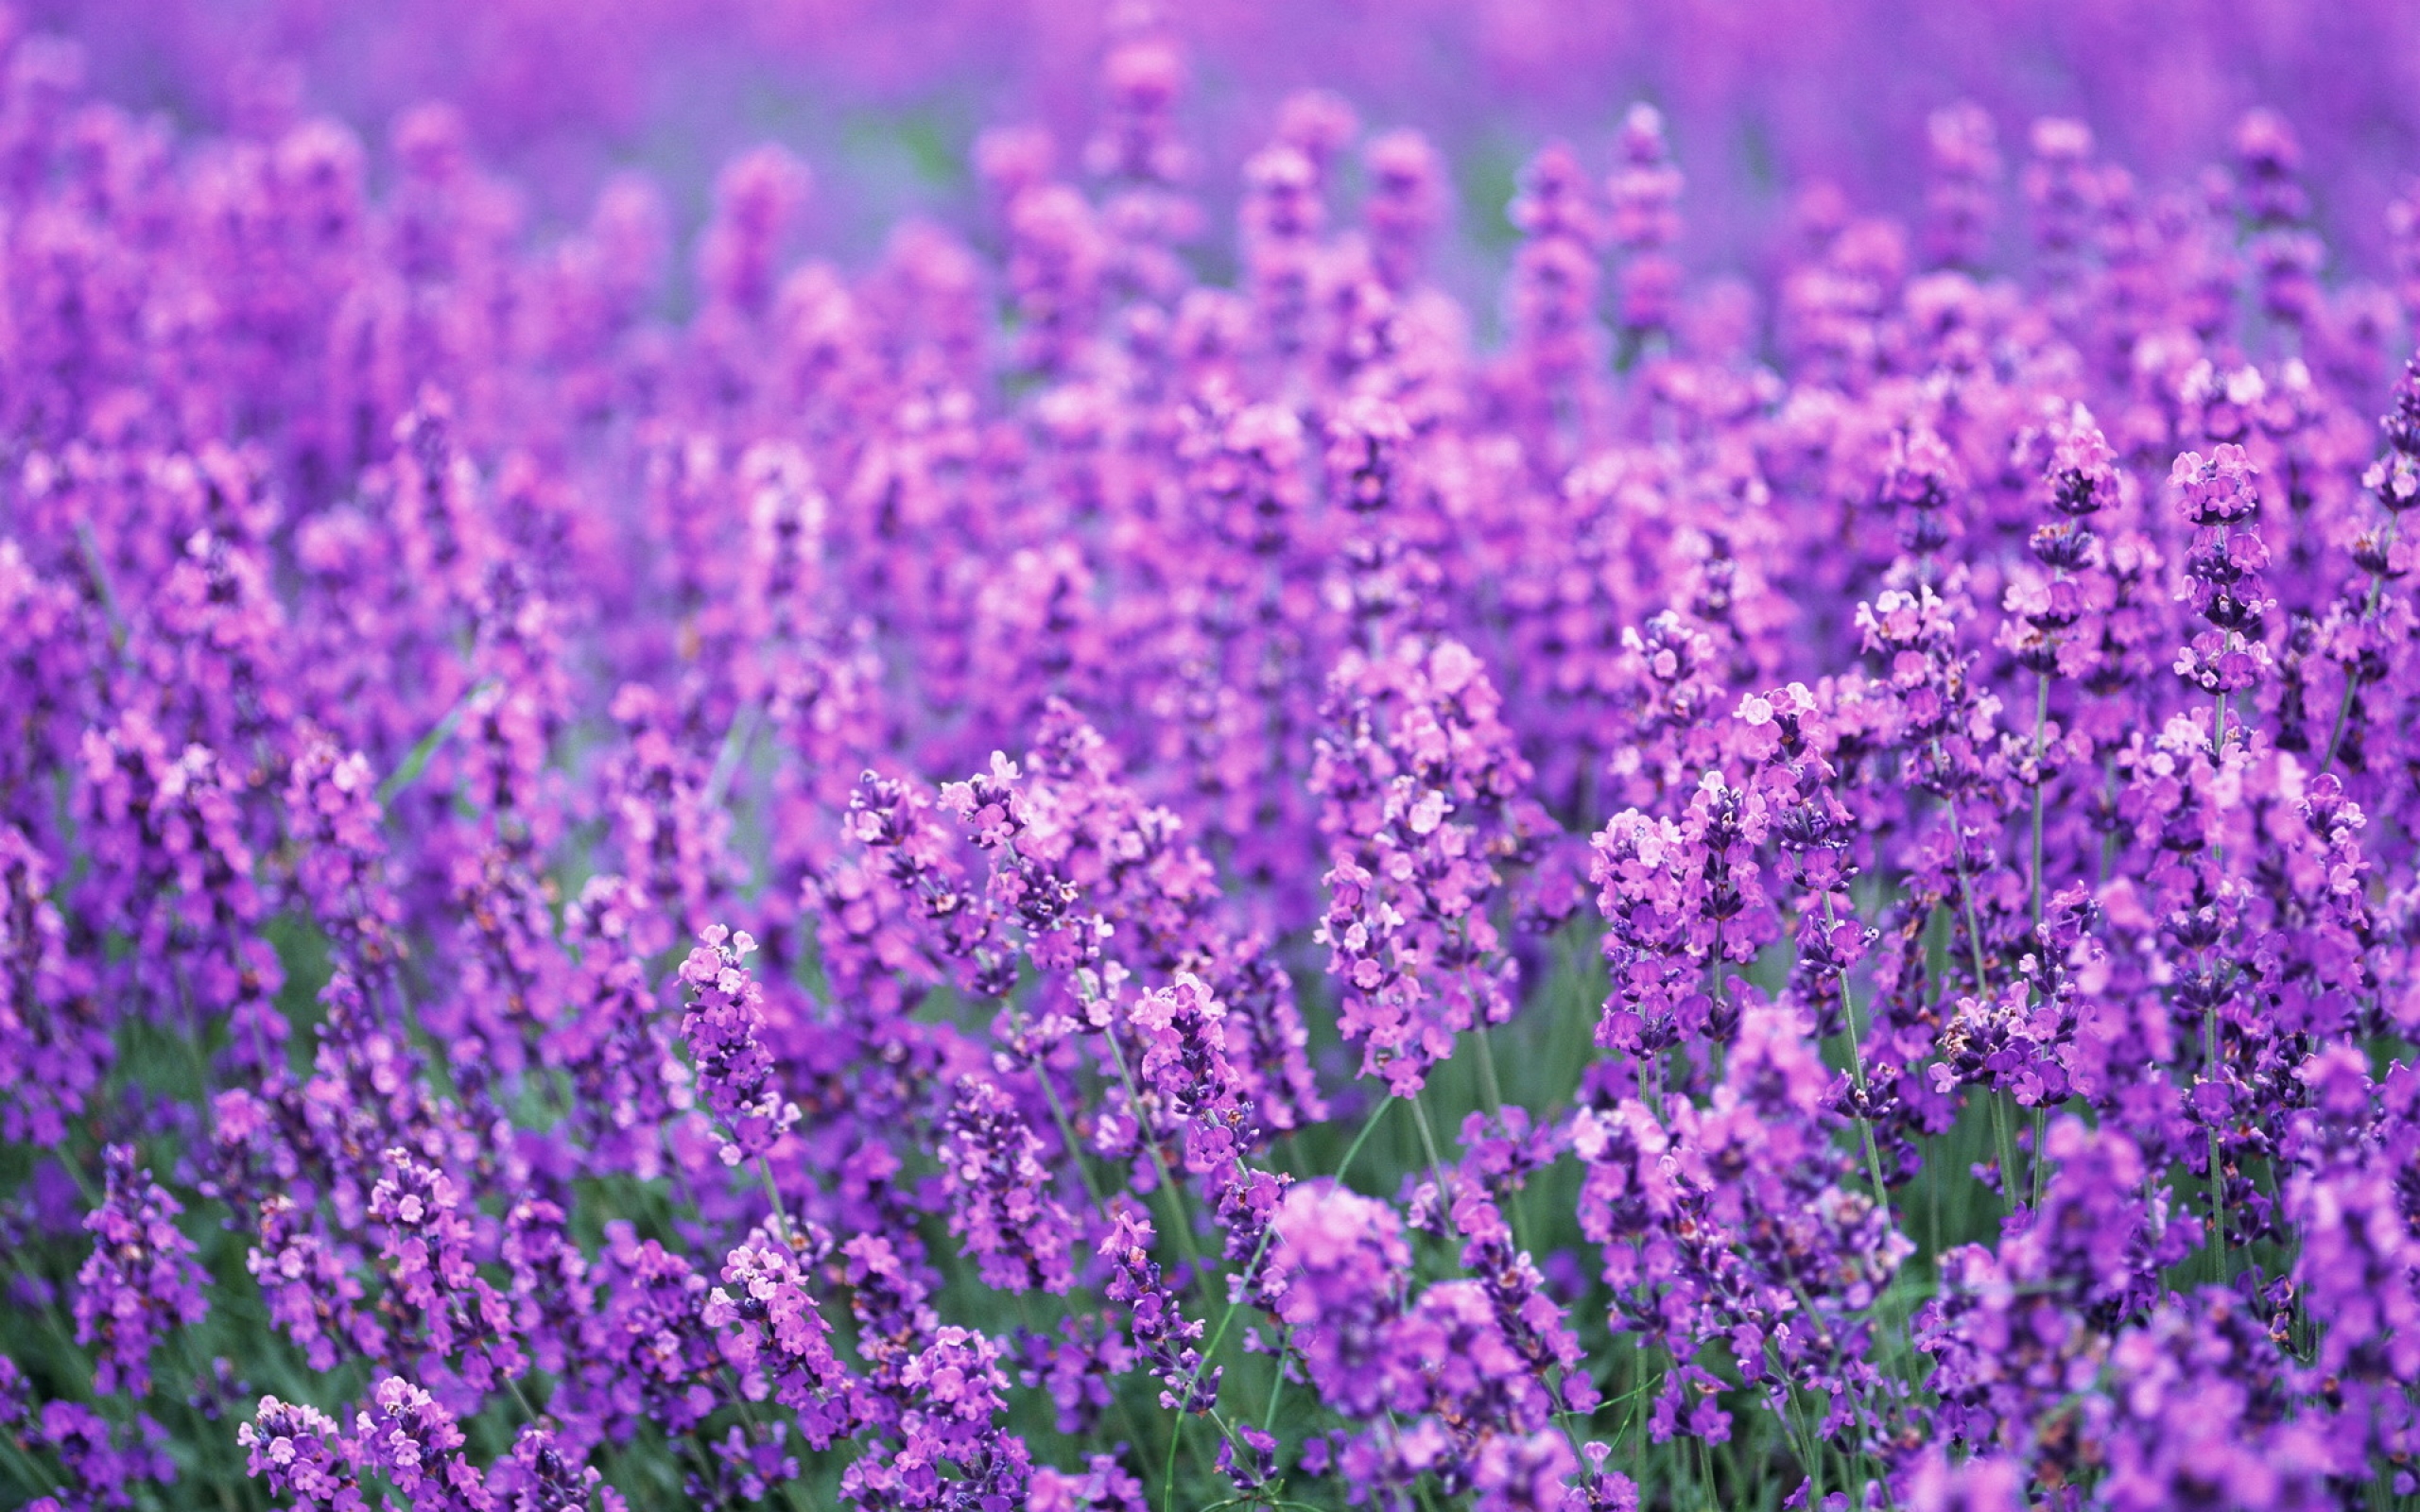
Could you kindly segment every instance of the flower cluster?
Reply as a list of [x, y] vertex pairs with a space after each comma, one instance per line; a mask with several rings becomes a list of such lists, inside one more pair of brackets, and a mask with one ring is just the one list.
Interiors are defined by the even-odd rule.
[[[2350, 146], [2410, 118], [2363, 84], [2413, 36], [2389, 7], [2243, 30], [2362, 38], [2320, 82], [2224, 121], [2030, 118], [1987, 92], [1885, 91], [1903, 122], [1775, 134], [1802, 105], [1797, 14], [1722, 25], [1756, 34], [1757, 127], [1708, 125], [1727, 83], [1507, 149], [1496, 129], [1361, 109], [1423, 93], [1370, 87], [1447, 22], [1389, 13], [1384, 48], [1338, 48], [1339, 92], [1261, 102], [1215, 43], [1235, 7], [1050, 9], [994, 63], [1057, 102], [961, 144], [949, 112], [737, 152], [708, 181], [590, 183], [493, 145], [543, 141], [648, 2], [519, 77], [521, 111], [414, 105], [378, 138], [306, 111], [350, 87], [251, 63], [153, 119], [86, 85], [78, 52], [0, 7], [0, 1505], [920, 1510], [2389, 1507], [2420, 1495], [2420, 195]], [[493, 0], [467, 28], [442, 0], [397, 0], [468, 54], [510, 53], [545, 6]], [[1483, 8], [1487, 78], [1538, 72], [1522, 49], [1588, 8]], [[2073, 63], [2077, 99], [2156, 52], [2118, 19]], [[923, 215], [864, 232], [877, 160], [929, 181]], [[1611, 29], [1732, 58], [1695, 12]], [[1721, 167], [1741, 140], [1789, 192], [1735, 186]]]
[[151, 1356], [167, 1331], [199, 1322], [207, 1314], [203, 1272], [192, 1258], [198, 1247], [175, 1222], [183, 1206], [152, 1179], [150, 1172], [137, 1169], [134, 1150], [115, 1144], [105, 1151], [106, 1191], [103, 1202], [84, 1221], [94, 1237], [93, 1252], [78, 1274], [75, 1310], [78, 1343], [95, 1347], [95, 1389], [108, 1396], [123, 1391], [136, 1399], [149, 1394]]

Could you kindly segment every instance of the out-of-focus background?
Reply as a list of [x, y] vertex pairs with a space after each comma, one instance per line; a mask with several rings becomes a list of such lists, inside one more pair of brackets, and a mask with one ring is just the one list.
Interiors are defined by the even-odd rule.
[[[1919, 192], [1927, 112], [1963, 96], [1991, 112], [2012, 162], [2036, 115], [2071, 114], [2090, 124], [2105, 155], [2156, 182], [2178, 183], [2225, 154], [2230, 126], [2255, 104], [2283, 111], [2319, 172], [2318, 223], [2339, 253], [2373, 265], [2384, 255], [2384, 205], [2420, 163], [2420, 5], [2392, 0], [1186, 0], [1160, 15], [1186, 43], [1192, 75], [1182, 116], [1201, 159], [1196, 187], [1216, 212], [1282, 94], [1308, 84], [1340, 91], [1371, 125], [1423, 128], [1455, 164], [1461, 236], [1479, 254], [1511, 235], [1501, 215], [1517, 163], [1546, 135], [1599, 147], [1634, 98], [1662, 107], [1689, 185], [1688, 256], [1695, 266], [1750, 271], [1781, 232], [1789, 193], [1829, 180], [1857, 206], [1911, 208]], [[604, 171], [647, 168], [694, 224], [719, 163], [732, 149], [770, 138], [801, 150], [820, 177], [808, 238], [842, 255], [870, 249], [902, 211], [969, 206], [970, 142], [984, 124], [1032, 121], [1053, 129], [1064, 161], [1082, 141], [1104, 36], [1134, 19], [1118, 0], [26, 0], [22, 23], [78, 40], [90, 81], [111, 99], [192, 126], [265, 129], [302, 112], [334, 112], [377, 143], [398, 110], [426, 98], [451, 99], [466, 113], [482, 158], [514, 179], [537, 226], [581, 215]]]

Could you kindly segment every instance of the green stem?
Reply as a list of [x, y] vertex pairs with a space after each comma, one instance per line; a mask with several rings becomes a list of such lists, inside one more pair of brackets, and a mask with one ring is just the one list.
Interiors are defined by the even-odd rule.
[[1067, 1153], [1068, 1160], [1074, 1166], [1095, 1211], [1106, 1216], [1107, 1211], [1104, 1200], [1092, 1174], [1071, 1121], [1058, 1095], [1047, 1066], [1037, 1061], [1034, 1070]]
[[1185, 1416], [1180, 1413], [1171, 1425], [1171, 1431], [1164, 1469], [1163, 1512], [1173, 1512], [1173, 1486], [1175, 1467], [1186, 1419]]
[[523, 1390], [517, 1378], [508, 1375], [503, 1378], [512, 1398], [523, 1413], [526, 1423], [536, 1423], [541, 1416]]
[[1391, 1093], [1378, 1104], [1345, 1152], [1333, 1177], [1338, 1184], [1341, 1185], [1357, 1155], [1374, 1131], [1386, 1112], [1399, 1100]]
[[2040, 675], [2037, 693], [2036, 721], [2032, 748], [2033, 774], [2031, 836], [2031, 917], [2038, 934], [2043, 917], [2045, 806], [2046, 785], [2043, 773], [2050, 689], [2049, 674], [2046, 671]]
[[2000, 1167], [2001, 1185], [2007, 1206], [2013, 1212], [2018, 1204], [2017, 1171], [2011, 1125], [2008, 1096], [1995, 1090], [1987, 1092]]
[[70, 1494], [69, 1488], [42, 1468], [39, 1462], [18, 1441], [13, 1435], [0, 1435], [0, 1444], [6, 1444], [18, 1463], [20, 1472], [25, 1478], [25, 1486], [30, 1491], [40, 1492], [46, 1487], [57, 1490], [62, 1498]]
[[[1863, 1060], [1861, 1040], [1846, 972], [1841, 973], [1836, 978], [1841, 1005], [1855, 1086], [1861, 1096], [1867, 1089], [1867, 1075]], [[1860, 1108], [1858, 1121], [1868, 1173], [1877, 1204], [1889, 1214], [1890, 1197], [1878, 1157], [1878, 1149], [1870, 1120]], [[1828, 890], [1822, 897], [1827, 930], [1837, 927], [1837, 918]]]
[[[2320, 771], [2323, 776], [2331, 769], [2361, 680], [2358, 665], [2347, 669], [2345, 689], [2330, 730]], [[2361, 615], [2364, 623], [2375, 617], [2382, 593], [2385, 576], [2381, 573], [2373, 573]], [[2381, 550], [2382, 556], [2391, 553], [2400, 516], [2390, 513]]]
[[[1347, 1149], [1334, 1176], [1340, 1184], [1355, 1158], [1396, 1099], [1391, 1095], [1379, 1103]], [[1238, 1297], [1230, 1300], [1202, 1352], [1202, 1369], [1206, 1369], [1242, 1306], [1242, 1299]], [[1264, 1230], [1243, 1273], [1248, 1277], [1257, 1270], [1260, 1262], [1274, 1235], [1272, 1225]], [[1180, 1397], [1188, 1395], [1200, 1377], [1198, 1371], [1195, 1379], [1187, 1382], [1185, 1390]], [[1281, 1348], [1279, 1377], [1283, 1377], [1283, 1352]]]
[[770, 1205], [770, 1215], [775, 1235], [786, 1252], [794, 1252], [785, 1209], [769, 1160], [766, 1156], [760, 1155], [756, 1161], [757, 1170]]
[[[2043, 768], [2050, 692], [2050, 677], [2047, 671], [2040, 674], [2037, 692], [2036, 720], [2032, 750], [2033, 775], [2031, 834], [2030, 911], [2037, 950], [2048, 950], [2042, 939], [2044, 895], [2044, 847], [2046, 783]], [[2045, 1174], [2043, 1156], [2044, 1108], [2038, 1101], [2031, 1111], [2033, 1143], [2031, 1171], [2031, 1206], [2038, 1211], [2042, 1201]]]
[[[1490, 1111], [1500, 1124], [1504, 1101], [1492, 1050], [1488, 1026], [1483, 1023], [1478, 1028], [1476, 1036], [1483, 1093]], [[1526, 1200], [1529, 1188], [1525, 1182], [1512, 1194], [1512, 1202], [1505, 1217], [1512, 1232], [1516, 1247], [1526, 1250]]]
[[474, 702], [495, 685], [495, 679], [485, 678], [467, 690], [409, 751], [400, 765], [376, 789], [375, 798], [382, 809], [390, 806], [396, 795], [416, 782], [437, 751], [452, 735]]
[[1273, 1377], [1261, 1428], [1264, 1434], [1271, 1433], [1286, 1377], [1286, 1361], [1293, 1330], [1290, 1324], [1281, 1335], [1279, 1347], [1275, 1352]]
[[81, 559], [104, 613], [113, 651], [123, 654], [128, 639], [127, 623], [112, 585], [96, 538], [88, 521], [79, 521], [77, 525], [78, 543]]
[[[2097, 881], [2105, 885], [2115, 865], [2118, 833], [2113, 824], [2101, 836], [2100, 863]], [[2114, 755], [2104, 754], [2102, 760], [2104, 778], [2104, 791], [2108, 814], [2114, 816], [2117, 803], [2117, 783]]]
[[[2220, 1131], [2214, 1123], [2208, 1131], [2209, 1189], [2213, 1221], [2214, 1252], [2222, 1282], [2228, 1280], [2231, 1267], [2228, 1246], [2224, 1193], [2224, 1178]], [[2214, 1084], [2221, 1079], [2220, 1041], [2216, 1005], [2212, 1003], [2204, 1009], [2204, 1028], [2208, 1074]]]
[[720, 807], [726, 791], [746, 755], [754, 734], [761, 713], [760, 706], [752, 702], [743, 708], [727, 732], [701, 796], [702, 806], [710, 811]]
[[1163, 1153], [1157, 1132], [1149, 1126], [1145, 1107], [1114, 1032], [1103, 1035], [1111, 1050], [1113, 1060], [1137, 1120], [1138, 1135], [1144, 1142], [1162, 1188], [1167, 1194], [1174, 1211], [1173, 1236], [1185, 1258], [1194, 1284], [1205, 1284], [1201, 1256], [1194, 1234], [1182, 1190], [1177, 1184]]
[[[1396, 1099], [1392, 1094], [1379, 1103], [1344, 1153], [1334, 1177], [1340, 1185], [1353, 1161]], [[1241, 1305], [1241, 1297], [1231, 1299], [1201, 1356], [1201, 1365], [1178, 1400], [1189, 1397], [1201, 1370], [1206, 1370]], [[1174, 1468], [1183, 1424], [1180, 1417], [1171, 1436], [1164, 1471], [1163, 1509], [1172, 1508]], [[1277, 1376], [1267, 1410], [1272, 1422], [1284, 1377], [1285, 1352], [1282, 1344], [1277, 1356]], [[1274, 1226], [1265, 1229], [1244, 1274], [1252, 1275], [1274, 1235]], [[1126, 1077], [1125, 1067], [1113, 1037], [1111, 1042], [1122, 1079]], [[1128, 1094], [1132, 1098], [1132, 1083], [1127, 1080]]]
[[2045, 1139], [2047, 1113], [2046, 1106], [2037, 1100], [2031, 1112], [2032, 1146], [2030, 1170], [2031, 1177], [2031, 1205], [2038, 1213], [2044, 1200], [2048, 1171], [2045, 1156]]
[[[1948, 808], [1953, 830], [1953, 856], [1966, 926], [1979, 997], [1989, 999], [1991, 989], [1971, 880], [1964, 859], [1962, 827], [1953, 801]], [[2001, 1168], [2000, 1175], [2005, 1203], [2012, 1212], [2019, 1204], [2016, 1165], [2011, 1130], [2008, 1094], [1996, 1090], [1988, 1092]]]
[[[1286, 1364], [1293, 1328], [1289, 1324], [1282, 1334], [1275, 1353], [1271, 1385], [1264, 1415], [1262, 1432], [1271, 1434], [1286, 1378]], [[1391, 1094], [1379, 1102], [1345, 1153], [1335, 1174], [1335, 1179], [1340, 1184], [1359, 1150], [1374, 1130], [1385, 1113], [1397, 1100]], [[1211, 1350], [1215, 1349], [1240, 1304], [1239, 1300], [1232, 1303], [1212, 1338]], [[1270, 1236], [1266, 1232], [1261, 1243], [1264, 1249]], [[1252, 1268], [1256, 1268], [1259, 1257], [1256, 1251]]]
[[[2208, 1179], [2215, 1247], [2213, 1252], [2221, 1281], [2226, 1280], [2230, 1269], [2224, 1199], [2224, 1180], [2220, 1131], [2214, 1123], [2207, 1132]], [[2203, 1013], [2206, 1073], [2214, 1085], [2222, 1080], [2216, 1001], [2207, 1003]], [[2223, 690], [2217, 694], [2212, 751], [2213, 769], [2223, 769], [2227, 695]], [[2217, 874], [2214, 885], [2223, 887], [2224, 848], [2214, 846], [2211, 853]], [[2226, 644], [2231, 650], [2234, 636], [2229, 632]]]
[[1961, 894], [1962, 914], [1966, 924], [1978, 995], [1986, 998], [1991, 994], [1978, 912], [1975, 904], [1971, 880], [1963, 855], [1962, 823], [1953, 801], [1947, 806], [1953, 832], [1953, 861]]
[[[1824, 1507], [1826, 1496], [1821, 1460], [1822, 1443], [1813, 1425], [1807, 1421], [1807, 1410], [1801, 1401], [1798, 1388], [1793, 1384], [1785, 1384], [1785, 1400], [1793, 1439], [1810, 1485], [1810, 1493], [1806, 1504], [1810, 1508]], [[1778, 1361], [1774, 1367], [1779, 1374]], [[1781, 1377], [1787, 1383], [1787, 1374]]]
[[1478, 1050], [1478, 1063], [1482, 1091], [1489, 1112], [1499, 1115], [1505, 1103], [1492, 1050], [1488, 1026], [1482, 1022], [1477, 1028], [1475, 1037]]
[[1416, 1125], [1437, 1188], [1440, 1221], [1450, 1235], [1458, 1233], [1452, 1216], [1450, 1196], [1439, 1149], [1426, 1111], [1424, 1095], [1416, 1092], [1411, 1101], [1416, 1119]]

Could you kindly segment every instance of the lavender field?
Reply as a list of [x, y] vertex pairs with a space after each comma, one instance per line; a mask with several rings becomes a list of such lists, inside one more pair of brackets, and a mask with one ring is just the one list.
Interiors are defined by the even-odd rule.
[[28, 0], [0, 32], [0, 1508], [1128, 1512], [2420, 1508], [2420, 13], [2399, 4], [1689, 2], [1670, 7], [1096, 0]]

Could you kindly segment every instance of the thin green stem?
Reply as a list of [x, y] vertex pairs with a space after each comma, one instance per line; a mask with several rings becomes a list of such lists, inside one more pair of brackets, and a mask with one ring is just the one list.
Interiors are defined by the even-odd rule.
[[[1987, 971], [1979, 913], [1975, 905], [1972, 881], [1964, 858], [1962, 827], [1954, 801], [1948, 806], [1953, 832], [1953, 857], [1979, 997], [1989, 999], [1992, 990]], [[1988, 1092], [1999, 1160], [2002, 1192], [2007, 1206], [2013, 1212], [2020, 1201], [2008, 1095], [1996, 1090]]]
[[390, 806], [395, 797], [417, 781], [435, 754], [454, 733], [473, 703], [496, 685], [494, 679], [484, 679], [463, 693], [409, 751], [392, 773], [375, 789], [375, 798], [382, 809]]
[[542, 1415], [524, 1392], [516, 1377], [508, 1375], [503, 1378], [511, 1397], [520, 1408], [526, 1423], [536, 1423]]
[[[1242, 1304], [1241, 1297], [1232, 1298], [1201, 1355], [1201, 1363], [1178, 1397], [1180, 1401], [1190, 1396], [1203, 1370], [1208, 1368]], [[1396, 1100], [1392, 1094], [1379, 1102], [1343, 1154], [1334, 1178], [1340, 1184], [1360, 1150]], [[1181, 1417], [1172, 1435], [1164, 1472], [1164, 1509], [1172, 1506], [1174, 1465], [1183, 1421]], [[1269, 1421], [1272, 1422], [1284, 1377], [1285, 1350], [1282, 1343], [1277, 1355], [1276, 1381], [1272, 1385], [1268, 1410]], [[1245, 1271], [1246, 1277], [1256, 1271], [1262, 1257], [1274, 1235], [1274, 1225], [1264, 1230]], [[1118, 1058], [1120, 1076], [1126, 1076], [1122, 1055]], [[1132, 1082], [1128, 1081], [1129, 1095], [1132, 1096]]]
[[[2117, 828], [2113, 824], [2102, 833], [2097, 882], [2105, 885], [2115, 866], [2118, 838]], [[2114, 754], [2104, 754], [2102, 760], [2104, 779], [2105, 814], [2115, 815], [2117, 802], [2117, 782]]]
[[[2216, 1123], [2208, 1130], [2209, 1190], [2213, 1222], [2214, 1253], [2221, 1282], [2230, 1279], [2231, 1263], [2228, 1248], [2221, 1142]], [[2220, 1036], [2215, 1003], [2204, 1009], [2204, 1030], [2207, 1073], [2214, 1084], [2221, 1080]]]
[[78, 521], [77, 526], [78, 543], [81, 559], [103, 612], [113, 651], [123, 654], [128, 639], [127, 623], [93, 528], [88, 521]]
[[2047, 730], [2050, 693], [2050, 677], [2046, 670], [2039, 676], [2032, 751], [2033, 773], [2031, 838], [2031, 917], [2038, 933], [2042, 922], [2044, 888], [2044, 849], [2046, 788], [2043, 766], [2047, 746]]
[[[1391, 1095], [1378, 1104], [1344, 1154], [1334, 1177], [1340, 1182], [1365, 1142], [1369, 1139], [1385, 1113], [1397, 1100]], [[1242, 1298], [1231, 1299], [1202, 1352], [1202, 1369], [1206, 1369], [1242, 1306]], [[1274, 1235], [1272, 1226], [1264, 1229], [1244, 1273], [1248, 1277], [1257, 1270], [1261, 1260]], [[1283, 1378], [1283, 1351], [1280, 1348], [1279, 1379]], [[1189, 1394], [1195, 1381], [1188, 1381], [1185, 1394]], [[1274, 1405], [1274, 1392], [1272, 1388], [1271, 1412]]]
[[1274, 1354], [1274, 1366], [1270, 1394], [1264, 1414], [1262, 1433], [1271, 1433], [1286, 1377], [1286, 1362], [1293, 1330], [1290, 1325], [1282, 1332], [1278, 1348]]
[[701, 795], [702, 806], [710, 811], [720, 807], [729, 785], [746, 756], [760, 718], [761, 707], [752, 701], [742, 709], [727, 732]]
[[[1810, 1493], [1806, 1503], [1811, 1508], [1821, 1508], [1824, 1503], [1826, 1497], [1822, 1463], [1822, 1442], [1813, 1425], [1807, 1421], [1807, 1410], [1801, 1401], [1799, 1390], [1795, 1384], [1785, 1384], [1786, 1416], [1810, 1486]], [[1778, 1374], [1780, 1367], [1776, 1360], [1774, 1367]], [[1788, 1375], [1782, 1374], [1781, 1379], [1788, 1383]]]
[[2047, 1112], [2045, 1105], [2037, 1100], [2031, 1111], [2032, 1146], [2031, 1160], [2031, 1206], [2038, 1213], [2044, 1198], [2048, 1166], [2044, 1157]]
[[1491, 1114], [1500, 1114], [1505, 1102], [1492, 1049], [1488, 1024], [1480, 1023], [1474, 1035], [1478, 1050], [1478, 1064], [1482, 1094]]
[[[2349, 718], [2350, 712], [2362, 680], [2357, 664], [2347, 669], [2345, 688], [2327, 740], [2320, 771], [2323, 776], [2331, 769]], [[2375, 617], [2381, 596], [2385, 579], [2383, 573], [2373, 573], [2361, 617], [2365, 623]], [[2392, 552], [2400, 516], [2390, 513], [2380, 553], [2381, 560]]]
[[2007, 1206], [2013, 1212], [2018, 1204], [2017, 1170], [2007, 1095], [1995, 1090], [1986, 1092], [2000, 1167], [2001, 1184]]
[[18, 1463], [19, 1472], [24, 1475], [26, 1490], [39, 1492], [48, 1486], [65, 1496], [69, 1489], [55, 1476], [45, 1471], [30, 1453], [19, 1444], [13, 1435], [0, 1435], [0, 1445], [6, 1445]]
[[1164, 1156], [1156, 1131], [1149, 1126], [1142, 1100], [1114, 1033], [1105, 1035], [1121, 1084], [1137, 1117], [1139, 1137], [1143, 1140], [1163, 1190], [1167, 1193], [1175, 1213], [1174, 1237], [1184, 1254], [1195, 1283], [1203, 1282], [1202, 1258], [1193, 1232], [1184, 1195]]
[[[1867, 1076], [1852, 994], [1845, 971], [1836, 978], [1840, 994], [1855, 1087], [1862, 1098], [1867, 1087]], [[1878, 1149], [1871, 1123], [1861, 1107], [1857, 1119], [1868, 1173], [1877, 1204], [1888, 1213], [1891, 1199], [1878, 1157]], [[1822, 898], [1827, 930], [1837, 927], [1836, 913], [1828, 890]]]
[[[2224, 1177], [2220, 1130], [2214, 1122], [2207, 1131], [2208, 1177], [2215, 1263], [2222, 1283], [2230, 1271], [2224, 1194]], [[2216, 993], [2202, 1012], [2206, 1072], [2214, 1086], [2222, 1081]], [[2217, 694], [2213, 731], [2212, 763], [2214, 769], [2222, 769], [2225, 764], [2225, 730], [2227, 696], [2223, 689]], [[2213, 868], [2219, 873], [2216, 885], [2223, 886], [2224, 848], [2212, 847]], [[2229, 632], [2226, 643], [2232, 650], [2234, 634]]]
[[1345, 1152], [1332, 1178], [1341, 1185], [1356, 1157], [1374, 1131], [1386, 1112], [1399, 1100], [1391, 1093], [1378, 1104]]
[[1186, 1419], [1181, 1412], [1171, 1425], [1171, 1432], [1164, 1468], [1163, 1512], [1173, 1512], [1173, 1490], [1175, 1467]]
[[1411, 1100], [1419, 1135], [1436, 1184], [1439, 1216], [1448, 1234], [1458, 1233], [1452, 1215], [1452, 1201], [1443, 1166], [1439, 1146], [1436, 1141], [1426, 1110], [1424, 1094], [1415, 1093]]
[[1034, 1069], [1066, 1151], [1095, 1211], [1106, 1216], [1107, 1211], [1104, 1199], [1092, 1174], [1072, 1123], [1058, 1094], [1046, 1065], [1037, 1062]]
[[[2039, 677], [2032, 756], [2033, 771], [2030, 879], [2030, 914], [2035, 936], [2035, 949], [2041, 948], [2045, 885], [2044, 876], [2046, 784], [2043, 765], [2046, 749], [2050, 690], [2049, 675], [2046, 670]], [[2031, 1207], [2038, 1211], [2042, 1201], [2046, 1171], [2043, 1157], [2045, 1108], [2037, 1101], [2032, 1110], [2032, 1143], [2030, 1191]]]
[[759, 1155], [755, 1164], [770, 1205], [770, 1214], [775, 1236], [783, 1246], [786, 1254], [794, 1257], [795, 1247], [792, 1243], [785, 1208], [768, 1157]]
[[1954, 801], [1949, 804], [1949, 815], [1953, 832], [1953, 857], [1956, 878], [1960, 888], [1962, 912], [1968, 934], [1973, 969], [1979, 996], [1989, 998], [1990, 988], [1978, 910], [1975, 903], [1972, 884], [1963, 854], [1962, 824]]

